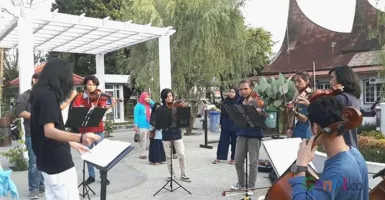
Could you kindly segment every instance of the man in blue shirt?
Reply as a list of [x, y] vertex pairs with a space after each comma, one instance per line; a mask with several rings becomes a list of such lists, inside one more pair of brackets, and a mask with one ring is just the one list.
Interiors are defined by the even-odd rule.
[[[305, 175], [308, 165], [314, 157], [315, 149], [310, 149], [314, 140], [314, 135], [307, 144], [305, 139], [301, 144], [298, 153], [297, 162], [292, 166], [291, 170], [295, 175], [289, 182], [292, 188], [292, 196], [293, 200], [313, 200], [317, 199], [327, 200], [331, 199], [344, 200], [369, 200], [368, 181], [368, 172], [365, 160], [359, 151], [355, 148], [346, 144], [342, 133], [333, 132], [330, 134], [337, 134], [337, 137], [323, 138], [320, 141], [327, 154], [327, 158], [321, 178], [312, 187], [308, 188], [305, 186], [306, 180]], [[316, 134], [322, 129], [336, 122], [342, 121], [341, 112], [344, 106], [336, 97], [321, 97], [309, 105], [308, 109], [309, 119], [311, 123], [313, 134]]]

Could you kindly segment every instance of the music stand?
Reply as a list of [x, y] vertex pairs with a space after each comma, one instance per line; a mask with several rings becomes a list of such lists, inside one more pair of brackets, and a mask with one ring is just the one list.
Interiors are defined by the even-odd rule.
[[[190, 107], [176, 107], [171, 110], [168, 108], [159, 108], [156, 110], [155, 117], [156, 117], [154, 125], [155, 129], [178, 128], [189, 127], [190, 123]], [[170, 173], [170, 178], [153, 196], [157, 195], [162, 189], [172, 192], [180, 188], [182, 188], [187, 192], [190, 194], [192, 193], [185, 188], [182, 185], [173, 179], [173, 161], [172, 157], [173, 153], [174, 141], [170, 141], [171, 143], [169, 147], [170, 147], [170, 161], [171, 159], [170, 168], [171, 168]], [[173, 186], [173, 182], [178, 185], [180, 186], [174, 189]], [[170, 182], [170, 189], [166, 188], [166, 187]]]
[[135, 148], [129, 143], [127, 142], [116, 141], [112, 141], [108, 139], [104, 139], [96, 146], [92, 149], [90, 153], [86, 153], [81, 156], [84, 161], [95, 166], [100, 171], [101, 179], [101, 189], [100, 200], [106, 200], [107, 180], [107, 172], [115, 166], [119, 162], [129, 153]]
[[[96, 108], [76, 107], [72, 107], [69, 112], [68, 120], [64, 126], [72, 128], [77, 127], [81, 128], [90, 127], [94, 127], [98, 126], [104, 115], [107, 110], [108, 109], [95, 107]], [[83, 193], [79, 195], [83, 198], [87, 195], [88, 199], [90, 200], [89, 191], [91, 191], [95, 196], [95, 193], [88, 184], [85, 183], [85, 161], [83, 161], [83, 170], [82, 168], [83, 181], [79, 184], [78, 188], [82, 186], [83, 186]]]
[[[245, 128], [259, 128], [263, 129], [267, 127], [266, 126], [264, 116], [258, 113], [255, 106], [251, 105], [224, 105], [224, 107], [230, 118], [238, 127]], [[246, 152], [246, 171], [245, 169], [246, 177], [246, 190], [245, 188], [246, 194], [245, 199], [247, 199], [251, 200], [251, 198], [249, 198], [248, 191], [249, 190], [248, 185], [248, 155]], [[248, 139], [246, 136], [246, 148], [248, 151]], [[250, 188], [253, 190], [256, 188]]]

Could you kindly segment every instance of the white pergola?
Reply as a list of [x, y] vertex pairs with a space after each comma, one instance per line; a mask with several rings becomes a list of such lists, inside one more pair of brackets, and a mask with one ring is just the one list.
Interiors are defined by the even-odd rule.
[[175, 31], [170, 27], [164, 28], [154, 27], [150, 25], [142, 25], [131, 23], [131, 21], [123, 22], [109, 20], [109, 17], [102, 19], [87, 17], [83, 14], [79, 16], [60, 13], [56, 10], [52, 12], [39, 12], [27, 8], [13, 7], [4, 8], [0, 6], [0, 48], [17, 48], [19, 55], [19, 66], [20, 94], [31, 87], [30, 80], [34, 72], [34, 50], [88, 54], [95, 55], [96, 63], [96, 72], [100, 81], [100, 89], [104, 89], [105, 85], [104, 76], [105, 71], [104, 62], [104, 54], [126, 47], [145, 42], [154, 39], [158, 39], [159, 50], [160, 84], [160, 89], [171, 87], [170, 37]]

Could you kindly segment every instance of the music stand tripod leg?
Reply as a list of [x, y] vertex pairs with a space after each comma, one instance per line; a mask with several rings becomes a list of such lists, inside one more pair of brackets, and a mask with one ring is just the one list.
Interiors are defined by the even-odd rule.
[[[170, 161], [171, 159], [170, 168], [171, 166], [170, 174], [170, 178], [171, 179], [167, 180], [166, 184], [156, 192], [153, 196], [157, 195], [162, 189], [168, 190], [168, 191], [172, 192], [180, 188], [182, 188], [187, 192], [190, 194], [192, 193], [190, 192], [180, 184], [173, 178], [173, 166], [172, 162], [173, 158], [172, 159], [173, 148], [174, 144], [172, 143], [175, 141], [170, 141]], [[180, 186], [174, 189], [173, 188], [172, 183], [175, 182], [175, 183]], [[169, 182], [170, 183], [170, 189], [166, 188]]]
[[78, 188], [82, 186], [83, 193], [80, 194], [80, 195], [83, 199], [86, 195], [87, 196], [89, 200], [90, 200], [89, 191], [91, 191], [95, 196], [95, 192], [91, 189], [89, 185], [85, 183], [85, 161], [83, 161], [83, 171], [82, 169], [83, 176], [83, 180], [81, 184], [79, 184]]

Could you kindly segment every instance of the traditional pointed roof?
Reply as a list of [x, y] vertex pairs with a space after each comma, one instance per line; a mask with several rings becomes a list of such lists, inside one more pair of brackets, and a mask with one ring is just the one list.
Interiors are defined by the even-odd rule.
[[316, 71], [321, 70], [327, 70], [333, 67], [344, 65], [348, 65], [349, 62], [357, 52], [365, 52], [380, 49], [376, 39], [369, 39], [368, 34], [368, 25], [374, 25], [376, 22], [376, 13], [377, 9], [372, 6], [367, 0], [356, 0], [355, 15], [351, 33], [343, 33], [329, 30], [318, 25], [305, 16], [299, 7], [296, 0], [290, 0], [289, 7], [289, 13], [286, 33], [280, 50], [270, 64], [266, 66], [262, 73], [264, 75], [268, 75], [282, 73], [288, 73], [298, 71], [312, 71], [314, 61]]
[[[82, 85], [83, 80], [84, 78], [76, 74], [73, 74], [72, 76], [74, 84], [75, 85]], [[7, 83], [8, 86], [18, 87], [19, 85], [19, 77], [18, 77]], [[43, 69], [46, 63], [44, 63], [36, 67], [34, 73], [40, 73]]]

